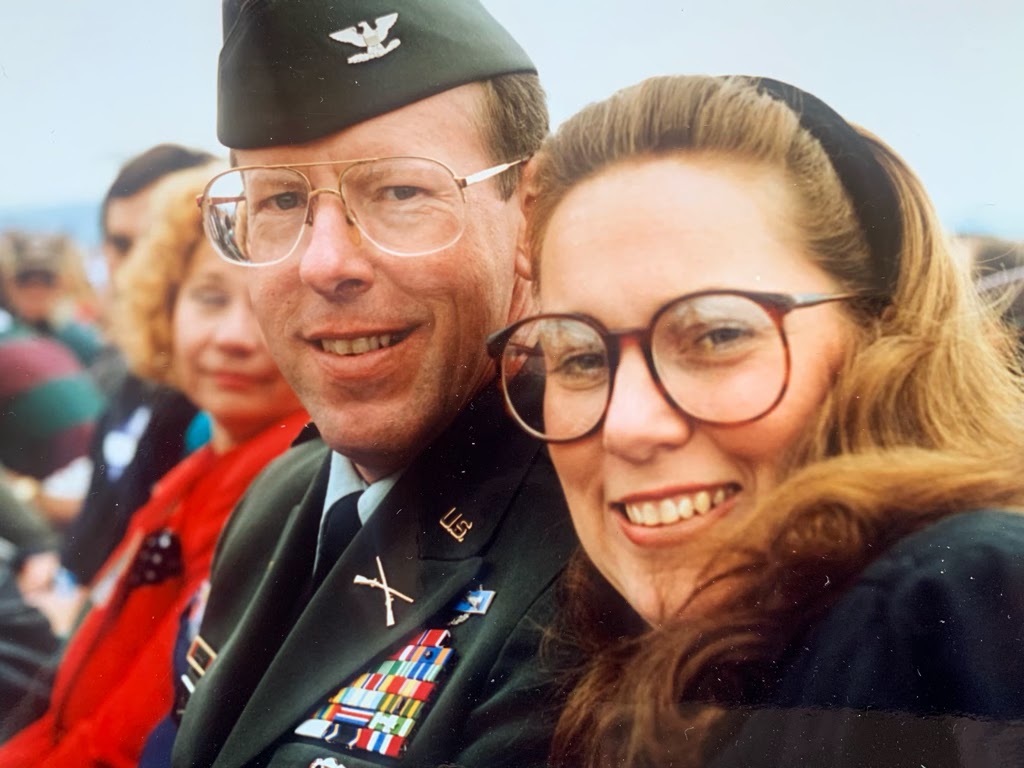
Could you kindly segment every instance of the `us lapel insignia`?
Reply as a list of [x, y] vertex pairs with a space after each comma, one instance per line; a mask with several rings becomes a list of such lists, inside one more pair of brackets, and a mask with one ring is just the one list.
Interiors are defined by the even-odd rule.
[[457, 513], [455, 506], [439, 519], [439, 523], [443, 529], [449, 533], [458, 542], [463, 542], [468, 531], [473, 527], [473, 523], [464, 519], [461, 513]]
[[404, 750], [415, 727], [424, 717], [456, 654], [450, 646], [449, 630], [431, 629], [420, 633], [371, 670], [361, 674], [319, 706], [293, 731], [298, 735], [350, 748], [398, 758]]
[[373, 27], [367, 21], [360, 21], [355, 25], [329, 34], [331, 39], [357, 47], [367, 49], [362, 53], [357, 53], [347, 58], [347, 62], [351, 64], [361, 63], [381, 58], [397, 48], [401, 43], [401, 39], [393, 38], [384, 44], [391, 29], [398, 19], [398, 13], [393, 13], [376, 18]]

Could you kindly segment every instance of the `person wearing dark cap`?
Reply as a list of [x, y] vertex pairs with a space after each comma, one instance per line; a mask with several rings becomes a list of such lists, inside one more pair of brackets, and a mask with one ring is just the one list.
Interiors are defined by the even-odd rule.
[[43, 335], [55, 339], [69, 349], [83, 366], [90, 366], [99, 354], [102, 344], [96, 328], [68, 316], [75, 314], [79, 302], [74, 293], [92, 294], [85, 278], [81, 255], [67, 235], [10, 231], [4, 234], [0, 252], [0, 299], [11, 314]]
[[255, 481], [222, 534], [202, 622], [180, 666], [185, 704], [173, 760], [175, 766], [543, 765], [558, 704], [555, 682], [545, 672], [537, 646], [555, 611], [554, 585], [576, 540], [545, 449], [511, 423], [485, 350], [485, 335], [529, 310], [528, 266], [522, 248], [523, 167], [548, 130], [543, 95], [529, 57], [476, 0], [427, 3], [402, 0], [339, 2], [226, 2], [219, 74], [219, 137], [232, 151], [235, 169], [212, 180], [202, 200], [208, 235], [224, 258], [252, 266], [252, 301], [272, 353], [318, 428]]

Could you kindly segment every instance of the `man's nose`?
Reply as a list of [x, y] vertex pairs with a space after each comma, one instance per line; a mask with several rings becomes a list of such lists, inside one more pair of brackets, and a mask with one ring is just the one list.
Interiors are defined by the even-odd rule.
[[330, 298], [347, 298], [366, 291], [373, 283], [375, 265], [368, 255], [370, 245], [345, 209], [345, 205], [339, 194], [332, 190], [317, 190], [310, 196], [308, 218], [299, 247], [300, 256], [299, 265], [300, 278], [315, 291]]

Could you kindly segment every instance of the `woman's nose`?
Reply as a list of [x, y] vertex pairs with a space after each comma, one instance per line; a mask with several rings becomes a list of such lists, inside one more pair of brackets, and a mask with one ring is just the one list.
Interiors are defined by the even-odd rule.
[[264, 343], [262, 333], [247, 297], [238, 296], [233, 299], [230, 306], [217, 323], [214, 339], [218, 345], [237, 353], [241, 352], [248, 353], [260, 348]]
[[655, 381], [640, 348], [633, 342], [624, 342], [619, 364], [612, 384], [613, 388], [602, 428], [603, 443], [606, 451], [632, 463], [640, 463], [651, 460], [661, 450], [681, 447], [691, 438], [693, 427], [689, 419], [668, 402]]

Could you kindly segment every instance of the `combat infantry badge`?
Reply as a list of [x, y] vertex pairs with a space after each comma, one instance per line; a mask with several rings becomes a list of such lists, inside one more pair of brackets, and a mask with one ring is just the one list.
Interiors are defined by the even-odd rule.
[[401, 43], [400, 39], [394, 38], [384, 44], [390, 30], [397, 21], [398, 12], [376, 18], [373, 27], [367, 21], [361, 21], [351, 27], [340, 30], [330, 34], [331, 39], [358, 47], [367, 49], [364, 53], [358, 53], [348, 57], [347, 62], [352, 64], [362, 63], [383, 57], [398, 47]]

